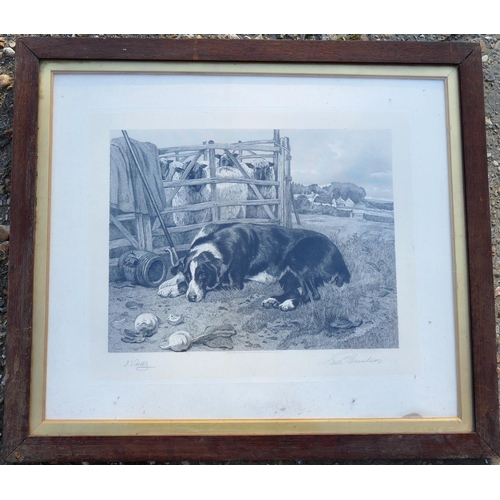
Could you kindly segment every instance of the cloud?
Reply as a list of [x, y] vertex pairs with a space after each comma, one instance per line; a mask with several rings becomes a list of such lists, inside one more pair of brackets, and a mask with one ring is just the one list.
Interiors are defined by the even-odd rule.
[[292, 176], [295, 182], [306, 184], [316, 183], [320, 185], [327, 185], [333, 181], [344, 182], [351, 182], [366, 189], [368, 196], [381, 197], [388, 199], [392, 199], [392, 140], [390, 130], [350, 129], [323, 129], [319, 130], [283, 130], [281, 135], [290, 137], [292, 148]]

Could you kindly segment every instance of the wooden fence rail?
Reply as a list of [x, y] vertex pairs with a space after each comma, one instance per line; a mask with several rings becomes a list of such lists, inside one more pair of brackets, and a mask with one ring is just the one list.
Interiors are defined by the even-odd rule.
[[[282, 202], [278, 199], [267, 199], [263, 200], [256, 200], [236, 201], [238, 202], [230, 201], [217, 201], [207, 202], [191, 205], [189, 206], [189, 210], [184, 206], [172, 207], [168, 207], [163, 210], [162, 213], [176, 213], [188, 211], [199, 211], [209, 209], [216, 207], [246, 206], [252, 206], [273, 205], [277, 205]], [[256, 220], [252, 218], [253, 219], [248, 219], [250, 223]]]
[[178, 153], [194, 152], [207, 150], [226, 149], [238, 150], [241, 149], [245, 150], [250, 149], [261, 151], [279, 152], [281, 148], [279, 145], [274, 145], [274, 141], [247, 141], [245, 142], [229, 144], [231, 143], [210, 143], [199, 145], [194, 145], [163, 148], [159, 148], [159, 157], [167, 157], [173, 154]]
[[167, 188], [193, 186], [209, 184], [226, 184], [230, 183], [243, 184], [250, 184], [265, 186], [279, 186], [280, 182], [279, 181], [263, 180], [263, 181], [254, 179], [246, 178], [205, 178], [201, 179], [179, 180], [169, 182], [165, 181], [163, 186]]

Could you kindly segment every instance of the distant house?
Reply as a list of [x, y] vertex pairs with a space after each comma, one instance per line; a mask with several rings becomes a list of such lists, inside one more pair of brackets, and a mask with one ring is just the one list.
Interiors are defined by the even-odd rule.
[[344, 200], [340, 197], [336, 200], [336, 206], [339, 207], [345, 207], [346, 205]]
[[345, 206], [348, 207], [352, 207], [356, 204], [349, 198], [345, 201]]

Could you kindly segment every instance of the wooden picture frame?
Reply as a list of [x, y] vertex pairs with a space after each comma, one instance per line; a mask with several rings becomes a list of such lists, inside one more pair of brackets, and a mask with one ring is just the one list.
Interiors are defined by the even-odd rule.
[[[309, 459], [313, 460], [402, 459], [490, 457], [500, 453], [500, 443], [489, 207], [481, 55], [479, 45], [467, 43], [353, 42], [131, 39], [105, 39], [22, 38], [16, 44], [16, 80], [12, 185], [12, 217], [10, 247], [9, 289], [4, 447], [6, 462], [64, 461], [229, 460]], [[148, 429], [109, 422], [100, 427], [89, 420], [75, 427], [59, 421], [56, 429], [39, 430], [44, 422], [44, 401], [47, 340], [46, 321], [41, 326], [35, 322], [40, 306], [35, 284], [36, 266], [47, 257], [36, 244], [40, 206], [50, 209], [48, 184], [44, 195], [40, 197], [39, 156], [50, 157], [38, 130], [52, 110], [40, 109], [40, 96], [46, 91], [40, 74], [44, 63], [78, 63], [97, 61], [106, 73], [106, 64], [123, 62], [188, 64], [194, 62], [220, 65], [257, 64], [270, 69], [281, 64], [327, 68], [342, 65], [358, 70], [366, 66], [377, 67], [382, 74], [389, 68], [396, 73], [408, 69], [445, 68], [456, 75], [460, 148], [454, 154], [463, 168], [450, 172], [451, 181], [463, 199], [463, 221], [452, 227], [452, 240], [463, 256], [464, 273], [455, 283], [462, 295], [454, 307], [467, 311], [459, 321], [465, 332], [458, 340], [457, 377], [463, 381], [458, 398], [470, 399], [470, 406], [460, 401], [459, 422], [465, 411], [468, 427], [451, 430], [435, 419], [413, 433], [412, 427], [386, 426], [372, 432], [347, 419], [337, 433], [332, 426], [319, 429], [315, 424], [268, 419], [265, 428], [259, 422], [234, 428], [231, 420], [220, 425], [197, 420], [191, 427], [166, 427], [161, 423]], [[458, 235], [462, 222], [465, 230], [461, 247]], [[45, 338], [38, 336], [41, 327]]]

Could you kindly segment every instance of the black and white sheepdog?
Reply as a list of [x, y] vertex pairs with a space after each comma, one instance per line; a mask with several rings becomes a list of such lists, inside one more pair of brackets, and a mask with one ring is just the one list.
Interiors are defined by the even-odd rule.
[[198, 302], [203, 300], [207, 292], [219, 288], [232, 288], [243, 289], [245, 280], [256, 281], [267, 284], [279, 282], [283, 291], [282, 295], [272, 296], [261, 302], [264, 308], [278, 308], [283, 311], [295, 310], [301, 303], [321, 299], [318, 289], [326, 283], [334, 282], [338, 287], [350, 282], [350, 274], [340, 252], [334, 243], [323, 234], [311, 230], [286, 228], [278, 225], [266, 225], [239, 223], [230, 224], [210, 224], [204, 227], [192, 242], [189, 251], [172, 271], [176, 276], [162, 284], [159, 289], [159, 295], [165, 297], [175, 297], [184, 294], [190, 302]]

